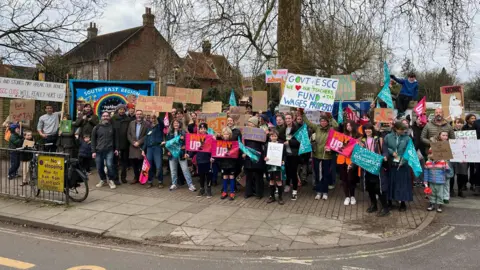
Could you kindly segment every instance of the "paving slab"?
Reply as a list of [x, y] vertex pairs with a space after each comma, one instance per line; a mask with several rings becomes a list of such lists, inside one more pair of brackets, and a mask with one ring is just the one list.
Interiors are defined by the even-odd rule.
[[116, 235], [124, 235], [139, 238], [160, 224], [159, 222], [137, 217], [129, 217], [111, 228], [110, 227], [109, 232], [113, 232]]
[[137, 200], [141, 198], [140, 196], [132, 195], [118, 193], [104, 198], [102, 199], [108, 201], [123, 203], [126, 203], [130, 201]]
[[148, 208], [150, 206], [139, 205], [127, 203], [124, 203], [108, 209], [104, 211], [107, 212], [119, 214], [129, 215], [133, 215]]
[[40, 205], [36, 204], [27, 203], [19, 201], [19, 203], [8, 205], [10, 206], [5, 207], [0, 209], [0, 212], [3, 213], [15, 215], [21, 215], [28, 212], [35, 211], [39, 206]]
[[128, 216], [126, 215], [111, 213], [103, 212], [101, 212], [83, 221], [78, 223], [77, 225], [80, 226], [102, 230], [107, 230], [116, 225], [122, 221], [128, 218]]
[[261, 236], [254, 235], [250, 237], [250, 239], [246, 242], [252, 242], [257, 244], [263, 247], [283, 248], [288, 248], [292, 242], [291, 240], [284, 240], [276, 238], [265, 237]]
[[[148, 208], [134, 215], [143, 218], [157, 221], [162, 222], [168, 219], [178, 213], [178, 211], [176, 210], [164, 209], [160, 208], [152, 209]], [[178, 223], [179, 222], [171, 221], [174, 223]], [[182, 224], [180, 223], [181, 224], [176, 224], [178, 225]]]
[[178, 227], [175, 225], [164, 223], [160, 223], [160, 224], [153, 228], [144, 235], [143, 234], [143, 238], [147, 239], [158, 240], [171, 234]]
[[32, 211], [24, 213], [20, 216], [23, 216], [34, 219], [46, 220], [51, 218], [66, 211], [66, 210], [67, 209], [62, 206], [53, 206], [48, 205], [44, 206], [41, 206]]
[[77, 208], [84, 209], [98, 211], [104, 211], [108, 209], [112, 208], [121, 204], [122, 203], [109, 201], [99, 199], [97, 200], [80, 204], [78, 204]]
[[194, 217], [195, 215], [195, 214], [184, 212], [179, 212], [175, 214], [166, 219], [165, 221], [170, 224], [177, 225], [181, 225], [185, 223], [188, 220]]
[[264, 221], [271, 213], [271, 211], [251, 208], [240, 208], [234, 215], [243, 219], [255, 220], [260, 221]]
[[167, 200], [166, 198], [159, 198], [145, 197], [142, 197], [135, 199], [128, 202], [128, 203], [133, 204], [148, 206], [153, 206], [161, 203]]
[[96, 214], [100, 212], [96, 211], [88, 210], [84, 209], [74, 208], [73, 209], [69, 209], [47, 220], [58, 223], [65, 224], [76, 224], [86, 219], [91, 217]]

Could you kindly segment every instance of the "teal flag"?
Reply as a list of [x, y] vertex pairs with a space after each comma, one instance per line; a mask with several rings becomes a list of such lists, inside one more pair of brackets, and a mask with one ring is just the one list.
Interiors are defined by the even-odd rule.
[[211, 128], [208, 128], [207, 133], [207, 134], [214, 135], [215, 135], [215, 131]]
[[338, 124], [342, 124], [344, 119], [343, 118], [343, 108], [342, 101], [341, 99], [339, 103], [338, 116]]
[[306, 153], [312, 152], [312, 147], [309, 138], [308, 134], [308, 130], [306, 124], [303, 124], [301, 128], [297, 130], [297, 131], [293, 136], [300, 142], [299, 155]]
[[233, 90], [232, 88], [231, 93], [229, 101], [230, 106], [237, 106], [237, 104], [235, 96], [234, 89]]
[[376, 108], [381, 108], [379, 101], [377, 100], [376, 104]]
[[402, 158], [408, 162], [408, 164], [412, 169], [416, 177], [420, 176], [423, 171], [416, 151], [412, 141], [410, 138], [406, 149], [404, 153]]
[[380, 171], [384, 158], [383, 156], [368, 150], [368, 149], [364, 148], [357, 144], [355, 146], [351, 156], [351, 161], [355, 164], [374, 175], [379, 175]]
[[387, 104], [387, 108], [394, 108], [392, 99], [391, 92], [389, 88], [390, 82], [390, 74], [386, 60], [384, 63], [384, 84], [382, 89], [378, 95], [377, 98], [381, 99], [382, 100]]
[[181, 149], [182, 147], [181, 141], [181, 137], [182, 136], [178, 135], [172, 139], [167, 141], [165, 145], [165, 146], [171, 154], [173, 158], [180, 158]]
[[238, 140], [240, 150], [245, 154], [253, 161], [256, 163], [259, 161], [261, 154], [256, 151], [248, 147], [247, 147], [242, 143], [240, 137]]

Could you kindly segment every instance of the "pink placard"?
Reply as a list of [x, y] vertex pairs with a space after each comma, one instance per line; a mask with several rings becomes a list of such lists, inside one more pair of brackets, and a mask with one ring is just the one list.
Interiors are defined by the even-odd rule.
[[148, 175], [150, 167], [150, 163], [148, 162], [147, 158], [144, 158], [143, 162], [142, 169], [139, 179], [139, 181], [141, 184], [145, 184], [148, 180]]
[[238, 141], [231, 141], [215, 140], [213, 144], [212, 150], [211, 152], [212, 158], [238, 158], [239, 154], [239, 146]]
[[349, 157], [350, 157], [353, 151], [354, 147], [357, 143], [358, 141], [355, 139], [342, 133], [336, 131], [332, 129], [333, 130], [330, 130], [328, 135], [325, 147], [329, 147], [332, 150], [344, 156]]
[[186, 149], [187, 151], [198, 152], [211, 152], [213, 143], [215, 140], [213, 136], [208, 134], [197, 134], [187, 133], [186, 136]]

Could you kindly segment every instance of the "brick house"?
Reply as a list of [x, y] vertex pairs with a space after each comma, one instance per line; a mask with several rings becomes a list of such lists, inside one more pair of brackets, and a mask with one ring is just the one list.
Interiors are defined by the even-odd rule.
[[174, 80], [174, 69], [181, 65], [181, 59], [169, 44], [155, 27], [154, 24], [155, 18], [150, 8], [146, 8], [146, 12], [142, 15], [143, 21], [143, 25], [141, 26], [102, 35], [98, 35], [98, 30], [95, 23], [91, 23], [87, 31], [87, 39], [62, 56], [70, 67], [70, 72], [76, 79], [103, 80], [152, 80], [165, 82]]

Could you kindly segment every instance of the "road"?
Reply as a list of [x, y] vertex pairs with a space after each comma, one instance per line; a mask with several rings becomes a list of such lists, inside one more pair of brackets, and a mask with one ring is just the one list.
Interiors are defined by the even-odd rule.
[[394, 242], [364, 246], [306, 251], [264, 253], [188, 251], [163, 249], [164, 248], [121, 242], [110, 239], [93, 238], [54, 232], [8, 224], [0, 224], [0, 269], [90, 270], [119, 269], [253, 269], [320, 269], [360, 270], [365, 269], [479, 269], [478, 255], [480, 250], [480, 199], [469, 199], [445, 208], [445, 212], [437, 216], [436, 220], [420, 234]]

